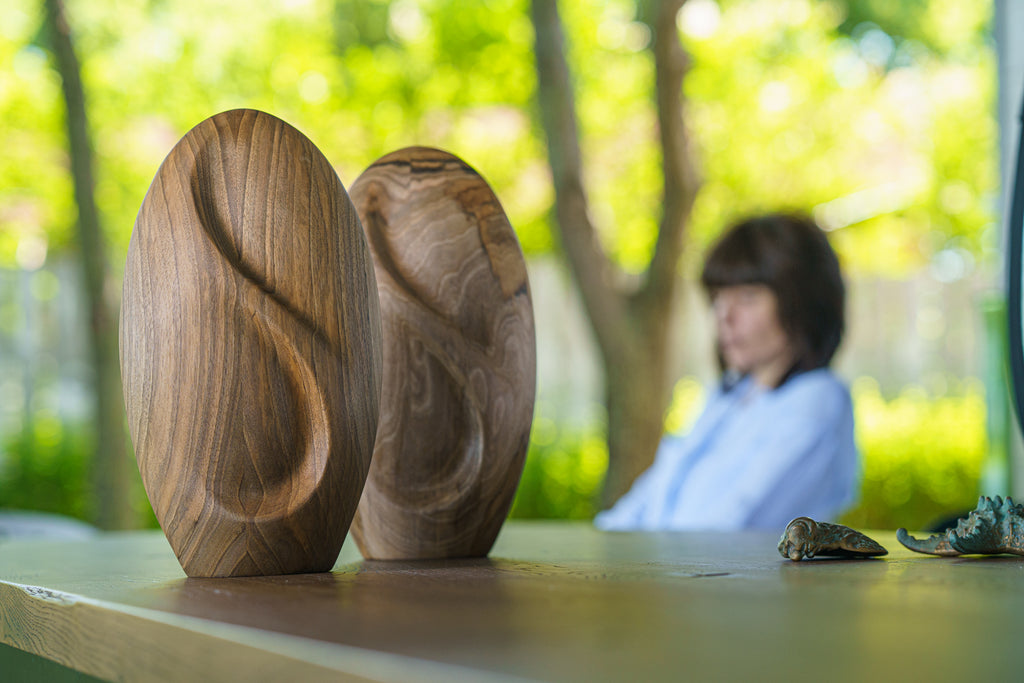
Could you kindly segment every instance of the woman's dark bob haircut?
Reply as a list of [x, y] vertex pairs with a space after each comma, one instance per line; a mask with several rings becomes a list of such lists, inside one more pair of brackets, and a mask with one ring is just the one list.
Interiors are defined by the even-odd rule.
[[840, 343], [845, 327], [845, 289], [837, 257], [823, 232], [811, 218], [802, 215], [781, 213], [764, 215], [743, 220], [726, 232], [708, 255], [700, 280], [708, 295], [713, 297], [717, 290], [735, 285], [760, 284], [768, 286], [777, 297], [780, 323], [794, 345], [796, 362], [783, 381], [796, 373], [828, 366]]

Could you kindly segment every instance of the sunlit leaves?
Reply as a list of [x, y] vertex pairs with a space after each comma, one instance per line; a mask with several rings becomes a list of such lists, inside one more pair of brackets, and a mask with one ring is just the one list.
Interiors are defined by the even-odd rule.
[[[692, 274], [708, 241], [739, 214], [781, 208], [811, 210], [827, 226], [848, 270], [899, 277], [926, 266], [937, 280], [954, 281], [992, 260], [997, 215], [995, 61], [987, 30], [992, 3], [975, 0], [688, 0], [676, 23], [693, 63], [685, 81], [688, 122], [705, 183], [693, 211], [686, 265]], [[189, 128], [214, 113], [233, 107], [262, 108], [296, 125], [324, 151], [347, 186], [377, 157], [404, 145], [425, 144], [449, 149], [476, 167], [495, 188], [528, 254], [555, 249], [548, 218], [553, 196], [536, 110], [529, 0], [249, 0], [66, 0], [81, 60], [96, 151], [97, 198], [111, 246], [110, 267], [119, 270], [138, 207], [163, 157]], [[633, 0], [562, 0], [561, 7], [575, 86], [590, 207], [605, 247], [627, 271], [640, 272], [650, 257], [660, 213], [661, 181], [649, 38]], [[47, 255], [70, 247], [74, 216], [59, 82], [39, 34], [40, 6], [37, 0], [4, 0], [0, 13], [0, 264], [34, 269]], [[856, 397], [866, 460], [865, 506], [899, 506], [905, 491], [926, 491], [932, 502], [948, 503], [957, 476], [973, 481], [984, 448], [980, 399], [973, 388], [951, 401], [911, 396], [886, 402], [861, 385]], [[523, 491], [533, 483], [572, 514], [587, 516], [602, 474], [608, 453], [597, 433], [580, 436], [544, 429], [540, 420], [530, 462]], [[696, 384], [679, 385], [669, 427], [683, 425], [699, 399]], [[928, 470], [897, 465], [925, 452]], [[15, 309], [0, 311], [0, 323], [15, 325]]]
[[[982, 28], [991, 13], [990, 4], [961, 0], [899, 5], [862, 0], [688, 0], [677, 24], [693, 62], [685, 83], [690, 127], [705, 185], [694, 209], [687, 263], [694, 268], [706, 243], [737, 215], [775, 208], [811, 209], [830, 227], [848, 268], [898, 276], [937, 259], [985, 262], [996, 206], [994, 58]], [[163, 156], [186, 130], [213, 113], [233, 107], [263, 108], [295, 124], [324, 150], [347, 185], [380, 154], [414, 143], [443, 147], [467, 159], [495, 186], [529, 254], [553, 248], [548, 214], [553, 197], [533, 101], [535, 81], [528, 1], [359, 0], [83, 2], [68, 2], [82, 61], [97, 154], [97, 194], [117, 265], [122, 257], [139, 203]], [[607, 250], [629, 271], [641, 271], [648, 262], [660, 216], [661, 184], [649, 35], [632, 0], [561, 2], [577, 100], [587, 187], [595, 221]], [[0, 96], [5, 156], [0, 162], [0, 259], [10, 263], [22, 232], [39, 231], [57, 250], [67, 243], [72, 214], [58, 81], [37, 38], [39, 19], [36, 2], [13, 0], [0, 8], [0, 57], [12, 67], [0, 71]]]
[[59, 80], [49, 67], [46, 53], [29, 43], [38, 27], [27, 3], [15, 3], [0, 10], [0, 63], [6, 66], [0, 70], [0, 193], [0, 263], [16, 263], [19, 244], [42, 238], [58, 246], [67, 243], [71, 224], [71, 184], [66, 172], [67, 155], [60, 132], [63, 121]]
[[844, 522], [867, 528], [924, 528], [940, 518], [972, 508], [978, 495], [978, 483], [989, 445], [986, 433], [986, 412], [983, 389], [977, 382], [967, 382], [944, 396], [932, 396], [920, 388], [908, 387], [892, 400], [883, 399], [874, 380], [862, 377], [853, 387], [857, 440], [863, 456], [861, 496], [857, 506], [846, 515]]
[[905, 67], [891, 68], [880, 29], [856, 30], [850, 39], [836, 32], [836, 5], [796, 0], [771, 4], [739, 0], [722, 3], [712, 36], [687, 40], [696, 64], [686, 83], [707, 181], [694, 213], [693, 237], [700, 242], [711, 237], [734, 215], [778, 208], [810, 209], [830, 230], [848, 269], [900, 276], [927, 264], [936, 252], [959, 246], [978, 256], [982, 251], [981, 236], [994, 219], [995, 168], [994, 69], [992, 54], [974, 29], [956, 33], [965, 43], [958, 54], [974, 54], [973, 62], [943, 60], [926, 52]]

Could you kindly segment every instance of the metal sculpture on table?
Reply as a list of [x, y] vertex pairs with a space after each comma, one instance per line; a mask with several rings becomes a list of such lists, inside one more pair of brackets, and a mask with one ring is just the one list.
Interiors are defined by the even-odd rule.
[[843, 525], [819, 522], [807, 517], [798, 517], [790, 522], [779, 541], [778, 550], [782, 556], [794, 561], [822, 556], [837, 558], [863, 558], [886, 555], [888, 551], [882, 546], [864, 534]]
[[948, 529], [943, 534], [933, 535], [924, 540], [914, 538], [903, 527], [897, 531], [897, 539], [907, 548], [916, 552], [941, 556], [957, 556], [967, 554], [1005, 554], [1024, 555], [1024, 505], [1014, 503], [1010, 497], [1004, 499], [998, 496], [991, 498], [982, 496], [977, 507], [964, 518], [960, 519], [955, 527]]

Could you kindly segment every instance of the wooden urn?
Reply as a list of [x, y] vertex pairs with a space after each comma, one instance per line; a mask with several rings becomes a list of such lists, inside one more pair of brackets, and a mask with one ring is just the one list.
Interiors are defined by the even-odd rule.
[[381, 308], [384, 365], [380, 420], [370, 472], [351, 530], [364, 557], [375, 559], [423, 559], [485, 556], [491, 548], [511, 506], [528, 447], [535, 395], [536, 350], [533, 313], [525, 263], [517, 238], [495, 194], [481, 176], [460, 159], [440, 150], [416, 147], [399, 150], [376, 161], [351, 185], [351, 196], [368, 239], [374, 263]]
[[193, 577], [263, 575], [326, 571], [333, 567], [359, 501], [372, 454], [379, 413], [382, 347], [378, 299], [370, 254], [351, 201], [327, 159], [301, 132], [269, 114], [237, 109], [208, 118], [185, 135], [162, 164], [142, 204], [128, 250], [120, 331], [121, 365], [129, 426], [145, 488], [157, 517], [186, 574]]

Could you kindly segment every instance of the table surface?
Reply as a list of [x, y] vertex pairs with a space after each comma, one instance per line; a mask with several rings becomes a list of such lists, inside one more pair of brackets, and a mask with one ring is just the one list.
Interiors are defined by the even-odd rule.
[[865, 680], [869, 678], [1017, 679], [1024, 663], [1024, 557], [935, 558], [907, 552], [889, 532], [868, 533], [891, 551], [882, 559], [788, 561], [777, 555], [777, 534], [601, 533], [582, 523], [508, 522], [488, 559], [410, 563], [364, 561], [348, 542], [333, 572], [294, 576], [221, 579], [186, 579], [161, 532], [110, 533], [88, 542], [23, 540], [0, 543], [0, 642], [101, 678], [125, 680], [614, 681], [777, 679]]

